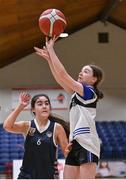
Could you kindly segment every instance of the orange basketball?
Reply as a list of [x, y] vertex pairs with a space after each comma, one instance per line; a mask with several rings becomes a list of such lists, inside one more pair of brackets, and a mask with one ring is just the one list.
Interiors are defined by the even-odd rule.
[[39, 21], [39, 27], [42, 33], [44, 33], [44, 35], [51, 37], [53, 37], [55, 34], [55, 36], [59, 36], [65, 29], [67, 24], [66, 21], [64, 14], [59, 10], [57, 9], [47, 9], [47, 10], [43, 12], [40, 16]]

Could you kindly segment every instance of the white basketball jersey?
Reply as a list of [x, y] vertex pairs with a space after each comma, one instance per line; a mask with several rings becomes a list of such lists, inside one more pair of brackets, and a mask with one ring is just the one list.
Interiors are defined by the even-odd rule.
[[86, 100], [84, 99], [86, 98], [82, 97], [76, 93], [75, 92], [72, 96], [70, 107], [70, 141], [72, 141], [74, 139], [83, 147], [92, 153], [99, 157], [100, 155], [100, 142], [96, 129], [95, 122], [96, 110], [96, 106], [97, 96], [94, 91], [91, 87], [88, 87], [90, 90], [92, 94], [91, 98]]

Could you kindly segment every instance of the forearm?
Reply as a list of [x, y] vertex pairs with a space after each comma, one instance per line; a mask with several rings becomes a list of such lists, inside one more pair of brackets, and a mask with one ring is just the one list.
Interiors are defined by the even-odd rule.
[[60, 86], [65, 89], [66, 92], [71, 93], [71, 89], [68, 88], [64, 83], [55, 69], [51, 60], [49, 60], [48, 63], [51, 71], [55, 79]]
[[52, 48], [47, 52], [49, 52], [50, 58], [54, 68], [58, 75], [59, 74], [60, 75], [64, 73], [64, 74], [68, 74], [67, 73], [63, 65], [59, 60], [59, 59], [56, 54], [53, 48]]
[[51, 66], [53, 71], [52, 73], [56, 74], [55, 75], [55, 80], [57, 76], [57, 79], [58, 77], [57, 81], [67, 92], [72, 93], [73, 91], [71, 87], [71, 83], [68, 82], [68, 79], [72, 79], [66, 71], [63, 65], [58, 58], [53, 48], [52, 48], [47, 52], [49, 52], [50, 58], [51, 59], [50, 66]]
[[56, 128], [57, 126], [56, 130], [57, 138], [57, 144], [59, 144], [61, 148], [65, 158], [67, 155], [66, 148], [68, 145], [68, 141], [64, 128], [63, 129], [62, 125], [57, 125]]
[[23, 105], [19, 104], [14, 110], [14, 112], [13, 110], [9, 116], [8, 116], [4, 122], [3, 127], [7, 130], [12, 129], [17, 118], [21, 111], [24, 109]]

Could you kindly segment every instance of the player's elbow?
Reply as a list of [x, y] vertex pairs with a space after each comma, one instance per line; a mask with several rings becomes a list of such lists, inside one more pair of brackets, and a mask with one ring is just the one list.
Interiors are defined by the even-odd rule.
[[12, 128], [11, 127], [6, 121], [3, 123], [3, 129], [9, 132], [10, 132]]

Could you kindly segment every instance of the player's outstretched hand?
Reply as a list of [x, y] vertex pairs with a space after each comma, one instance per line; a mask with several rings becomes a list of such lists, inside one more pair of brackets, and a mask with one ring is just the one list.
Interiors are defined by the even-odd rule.
[[31, 99], [31, 95], [25, 92], [22, 92], [19, 97], [19, 101], [20, 105], [21, 105], [25, 108], [29, 103]]
[[48, 61], [50, 58], [49, 54], [45, 46], [44, 45], [42, 49], [37, 47], [34, 47], [35, 51], [36, 54], [42, 57]]
[[46, 47], [48, 51], [52, 48], [53, 48], [54, 44], [57, 40], [59, 37], [60, 36], [55, 37], [57, 36], [53, 36], [53, 37], [49, 39], [49, 37], [46, 37]]

